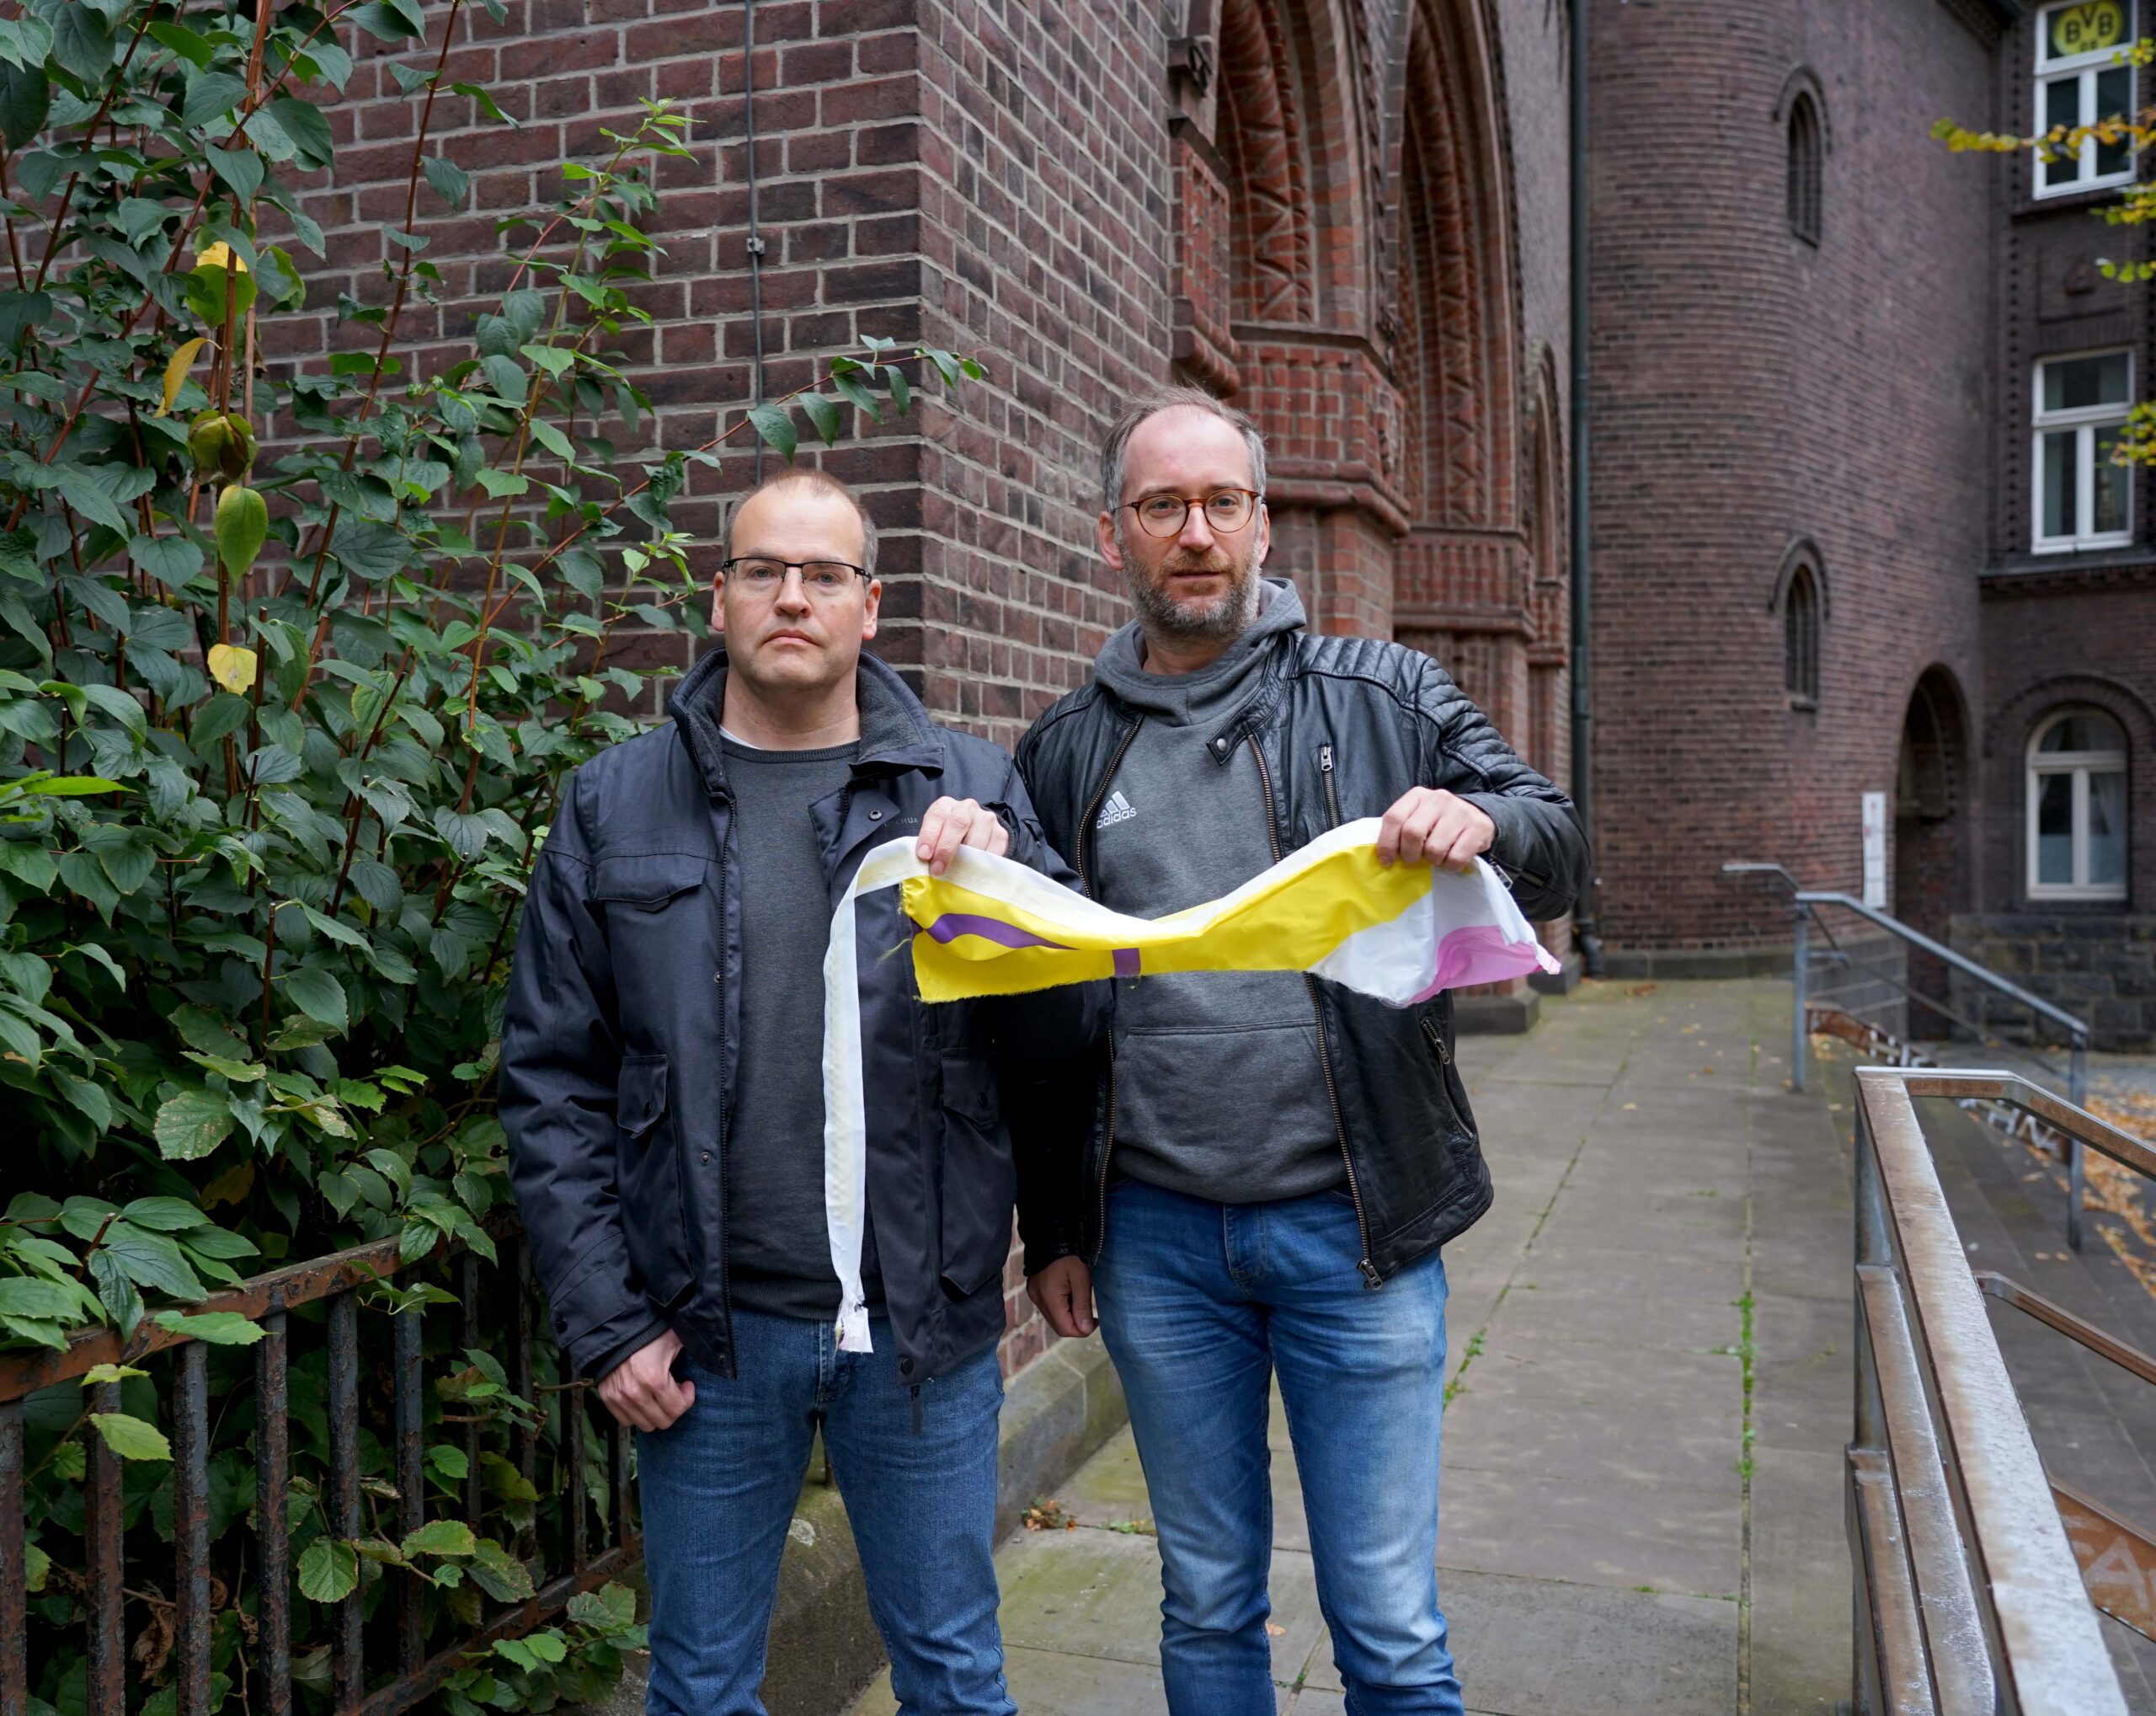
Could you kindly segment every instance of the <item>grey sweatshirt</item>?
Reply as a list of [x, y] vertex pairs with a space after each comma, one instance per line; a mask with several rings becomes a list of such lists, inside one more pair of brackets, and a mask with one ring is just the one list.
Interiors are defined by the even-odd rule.
[[[1345, 1183], [1344, 1163], [1320, 1053], [1314, 1001], [1302, 974], [1200, 972], [1118, 981], [1114, 1027], [1114, 1165], [1123, 1174], [1171, 1189], [1225, 1203], [1267, 1201], [1321, 1192]], [[1292, 585], [1267, 579], [1257, 620], [1215, 663], [1192, 675], [1150, 674], [1141, 664], [1142, 633], [1135, 622], [1111, 637], [1096, 663], [1097, 677], [1142, 718], [1096, 815], [1097, 896], [1115, 910], [1153, 918], [1228, 893], [1273, 863], [1262, 766], [1248, 743], [1216, 756], [1209, 742], [1254, 693], [1272, 640], [1305, 624], [1305, 612]]]

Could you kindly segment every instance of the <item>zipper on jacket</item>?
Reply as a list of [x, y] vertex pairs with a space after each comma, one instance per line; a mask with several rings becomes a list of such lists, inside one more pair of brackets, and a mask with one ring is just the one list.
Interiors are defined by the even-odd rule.
[[[1305, 982], [1313, 1008], [1320, 1060], [1336, 1127], [1336, 1136], [1347, 1173], [1352, 1200], [1355, 1207], [1363, 1254], [1358, 1265], [1368, 1287], [1374, 1290], [1382, 1285], [1382, 1278], [1372, 1262], [1369, 1224], [1353, 1160], [1347, 1144], [1344, 1125], [1326, 1042], [1323, 1010], [1315, 978], [1305, 972]], [[1273, 860], [1277, 864], [1282, 858], [1271, 781], [1260, 745], [1253, 733], [1246, 740], [1256, 760], [1264, 794], [1267, 827]], [[1321, 755], [1329, 758], [1329, 746]]]
[[[1081, 883], [1089, 897], [1096, 897], [1086, 862], [1087, 846], [1095, 831], [1094, 821], [1123, 759], [1142, 723], [1142, 717], [1134, 721], [1115, 750], [1090, 803], [1086, 806], [1080, 821], [1075, 863]], [[1104, 1247], [1106, 1200], [1109, 1161], [1112, 1153], [1117, 1103], [1113, 1027], [1107, 1042], [1107, 1109], [1097, 1187], [1096, 1243], [1087, 1264], [1097, 1264]]]
[[1448, 1067], [1451, 1065], [1451, 1055], [1433, 1017], [1426, 1015], [1421, 1021], [1422, 1029], [1429, 1040], [1441, 1066]]
[[1334, 777], [1334, 746], [1328, 741], [1319, 748], [1319, 762], [1331, 826], [1338, 827], [1342, 821]]
[[728, 1146], [729, 1097], [725, 1074], [728, 1050], [726, 978], [728, 921], [728, 853], [734, 810], [729, 800], [727, 806], [728, 826], [719, 842], [718, 867], [718, 901], [722, 938], [721, 969], [715, 978], [722, 986], [722, 999], [718, 1018], [720, 1079], [716, 1169], [717, 1198], [723, 1238], [718, 1271], [721, 1316], [726, 1335], [726, 1354], [728, 1378], [738, 1376], [739, 1362], [731, 1316], [730, 1270], [726, 1255], [726, 1238], [729, 1236], [725, 1169]]

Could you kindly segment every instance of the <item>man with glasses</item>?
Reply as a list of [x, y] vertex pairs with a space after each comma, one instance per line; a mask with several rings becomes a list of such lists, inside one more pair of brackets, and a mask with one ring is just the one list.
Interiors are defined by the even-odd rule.
[[[1276, 1708], [1265, 1619], [1272, 1520], [1267, 1439], [1270, 1384], [1277, 1375], [1294, 1449], [1321, 1599], [1350, 1712], [1459, 1712], [1462, 1706], [1434, 1577], [1446, 1285], [1439, 1248], [1488, 1208], [1492, 1189], [1452, 1056], [1450, 998], [1399, 1010], [1299, 973], [1197, 973], [1118, 981], [1110, 1053], [1089, 1074], [1095, 1093], [1044, 1102], [1043, 1117], [1075, 1114], [1054, 1161], [1020, 1188], [1030, 1294], [1063, 1335], [1102, 1328], [1126, 1393], [1163, 1557], [1162, 1677], [1173, 1716], [1258, 1716]], [[1532, 920], [1561, 916], [1585, 880], [1588, 848], [1566, 796], [1522, 762], [1434, 661], [1392, 642], [1310, 635], [1294, 585], [1259, 576], [1269, 545], [1263, 443], [1246, 418], [1202, 392], [1181, 388], [1143, 399], [1118, 419], [1105, 443], [1098, 547], [1129, 586], [1137, 614], [1099, 653], [1095, 682], [1051, 707], [1020, 745], [1019, 766], [1053, 844], [1072, 857], [1094, 898], [1152, 917], [1224, 895], [1334, 825], [1381, 814], [1380, 859], [1462, 866], [1486, 855]]]
[[[748, 1716], [764, 1709], [759, 1693], [782, 1550], [818, 1429], [842, 1490], [898, 1698], [922, 1716], [1006, 1716], [992, 1553], [1001, 1388], [996, 1355], [1016, 1173], [999, 1101], [999, 1066], [1019, 1039], [1065, 1052], [1097, 1031], [1106, 990], [1088, 985], [1012, 1002], [923, 1006], [905, 958], [863, 958], [860, 998], [867, 1134], [867, 1230], [862, 1259], [873, 1352], [838, 1349], [839, 1288], [824, 1195], [823, 963], [833, 910], [867, 850], [905, 833], [938, 873], [964, 843], [1064, 876], [1006, 754], [981, 740], [939, 730], [894, 672], [862, 650], [878, 627], [877, 534], [856, 496], [823, 473], [789, 469], [750, 495], [734, 513], [712, 612], [724, 644], [682, 678], [666, 726], [616, 746], [578, 770], [531, 878], [502, 1031], [500, 1106], [517, 1195], [561, 1346], [616, 1419], [635, 1428], [652, 1612], [647, 1709], [660, 1716]], [[864, 948], [902, 950], [910, 937], [891, 890], [858, 907]]]

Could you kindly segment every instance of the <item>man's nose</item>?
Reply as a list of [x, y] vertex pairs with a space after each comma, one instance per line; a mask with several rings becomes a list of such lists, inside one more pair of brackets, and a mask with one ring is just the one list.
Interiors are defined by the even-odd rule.
[[1203, 505], [1187, 506], [1184, 523], [1176, 539], [1179, 545], [1197, 551], [1209, 549], [1217, 543], [1217, 538], [1206, 519]]
[[798, 568], [788, 568], [783, 574], [775, 605], [790, 613], [801, 613], [806, 612], [810, 605], [803, 572]]

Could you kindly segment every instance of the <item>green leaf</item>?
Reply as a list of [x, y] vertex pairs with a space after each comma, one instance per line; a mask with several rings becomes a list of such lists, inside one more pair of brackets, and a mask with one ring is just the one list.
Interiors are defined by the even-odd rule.
[[67, 1322], [80, 1318], [83, 1310], [79, 1288], [34, 1276], [0, 1277], [0, 1317], [30, 1318]]
[[273, 117], [293, 145], [295, 165], [309, 171], [327, 169], [334, 165], [334, 145], [331, 128], [327, 119], [314, 104], [296, 97], [283, 96], [269, 102], [264, 112]]
[[477, 473], [478, 484], [489, 498], [497, 499], [522, 495], [530, 489], [530, 478], [520, 473], [484, 468]]
[[179, 1093], [160, 1105], [154, 1119], [153, 1133], [162, 1154], [169, 1161], [197, 1160], [210, 1154], [230, 1133], [234, 1123], [227, 1099], [203, 1090], [189, 1090]]
[[476, 1538], [469, 1526], [456, 1520], [437, 1520], [424, 1524], [403, 1537], [401, 1552], [408, 1558], [425, 1554], [441, 1556], [469, 1557], [476, 1552]]
[[245, 99], [248, 88], [244, 78], [227, 71], [203, 70], [188, 80], [181, 107], [181, 122], [187, 129], [196, 129], [224, 116]]
[[179, 589], [190, 582], [201, 570], [203, 558], [200, 549], [185, 537], [176, 535], [154, 537], [139, 533], [130, 539], [129, 559], [146, 574], [170, 588]]
[[841, 433], [841, 414], [836, 404], [821, 394], [807, 394], [801, 397], [797, 402], [817, 433], [826, 445], [835, 444]]
[[170, 1461], [173, 1457], [170, 1445], [165, 1435], [152, 1425], [125, 1413], [92, 1413], [88, 1418], [109, 1449], [125, 1461]]
[[201, 1283], [174, 1242], [164, 1234], [135, 1227], [122, 1221], [115, 1221], [106, 1230], [101, 1251], [116, 1259], [123, 1271], [138, 1287], [150, 1287], [177, 1298], [195, 1302], [206, 1296]]
[[[473, 1582], [499, 1602], [518, 1602], [528, 1601], [535, 1593], [528, 1569], [493, 1539], [483, 1539], [478, 1542], [467, 1569]], [[520, 1477], [512, 1467], [509, 1468], [512, 1477]]]
[[0, 137], [9, 149], [20, 149], [43, 129], [50, 106], [51, 93], [49, 79], [41, 67], [9, 65], [0, 66]]
[[302, 1595], [318, 1603], [337, 1602], [350, 1595], [358, 1582], [358, 1555], [348, 1542], [325, 1537], [318, 1538], [302, 1553], [296, 1574]]
[[159, 1312], [154, 1320], [164, 1329], [215, 1345], [249, 1345], [259, 1341], [267, 1332], [245, 1316], [235, 1312], [214, 1312], [194, 1315], [173, 1312]]
[[100, 87], [114, 61], [115, 42], [104, 16], [94, 7], [76, 3], [58, 7], [46, 20], [53, 32], [52, 56], [67, 70], [91, 85]]
[[162, 1232], [181, 1232], [208, 1224], [209, 1219], [197, 1206], [179, 1198], [167, 1196], [151, 1196], [133, 1200], [120, 1211], [122, 1218], [136, 1226]]
[[345, 993], [334, 974], [318, 967], [302, 967], [280, 975], [277, 981], [281, 983], [288, 997], [311, 1018], [340, 1033], [348, 1028], [349, 1013]]
[[462, 1482], [469, 1473], [469, 1462], [466, 1451], [450, 1444], [435, 1444], [428, 1448], [426, 1457], [428, 1464], [445, 1478], [455, 1482]]
[[788, 461], [793, 457], [798, 444], [798, 436], [789, 413], [782, 407], [774, 404], [766, 403], [750, 407], [747, 415], [763, 441]]
[[148, 24], [147, 34], [196, 67], [207, 67], [214, 57], [216, 51], [209, 40], [195, 31], [180, 24], [158, 20]]
[[452, 92], [472, 99], [488, 118], [496, 123], [510, 125], [513, 128], [520, 128], [520, 122], [503, 111], [497, 104], [489, 92], [481, 85], [467, 82], [456, 82], [449, 86]]
[[452, 208], [461, 208], [468, 192], [469, 177], [459, 166], [444, 157], [425, 157], [423, 162], [423, 171], [429, 184], [442, 200]]
[[234, 578], [244, 577], [253, 564], [265, 538], [269, 522], [266, 503], [259, 492], [241, 484], [227, 485], [221, 494], [216, 513], [215, 536], [220, 559]]
[[549, 1665], [558, 1664], [566, 1660], [567, 1651], [566, 1643], [557, 1630], [550, 1630], [527, 1634], [523, 1642], [541, 1661]]
[[894, 403], [901, 414], [910, 413], [911, 400], [910, 388], [906, 377], [897, 366], [886, 366], [883, 372]]

